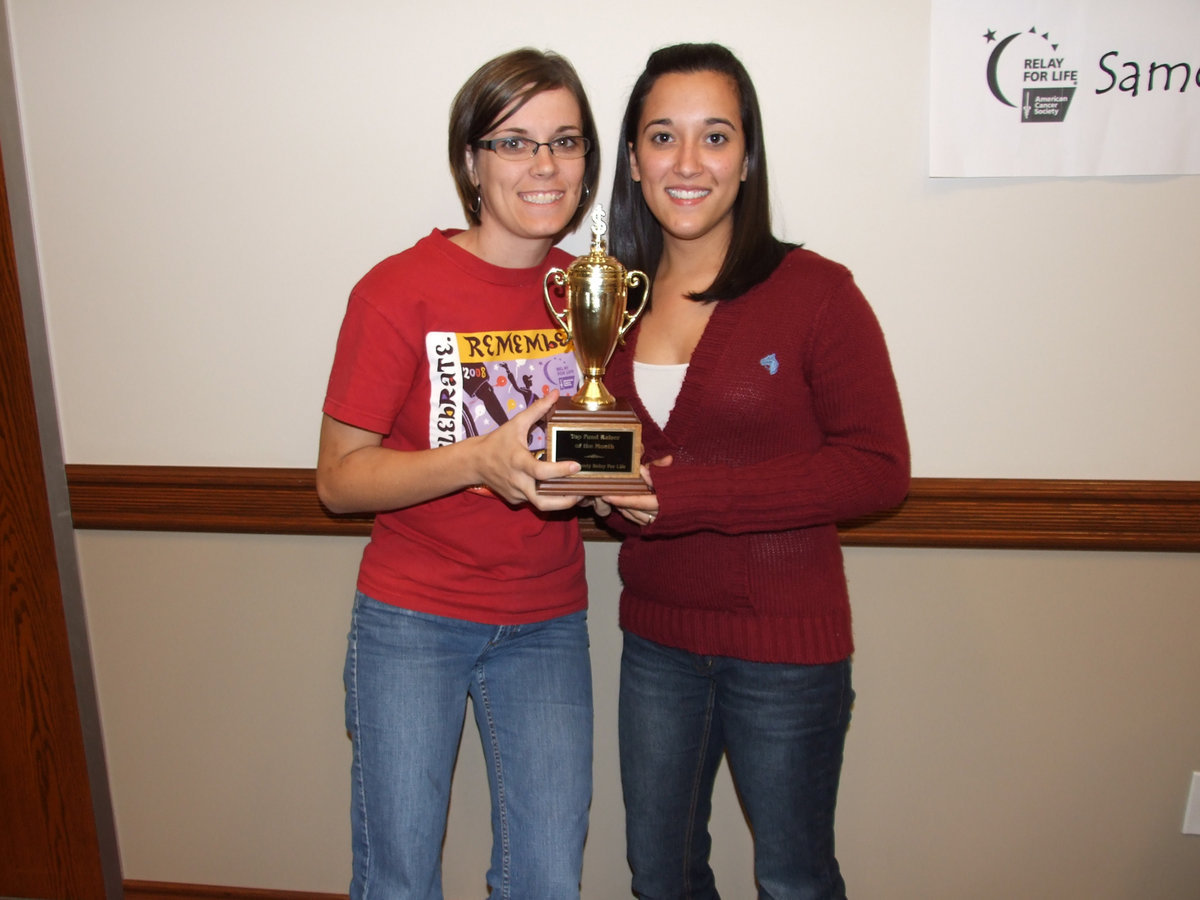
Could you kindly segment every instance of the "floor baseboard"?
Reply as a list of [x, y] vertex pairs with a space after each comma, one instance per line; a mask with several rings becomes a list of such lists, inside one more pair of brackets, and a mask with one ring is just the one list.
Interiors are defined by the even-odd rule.
[[124, 885], [125, 900], [348, 900], [348, 894], [321, 893], [263, 889], [133, 880], [125, 880]]

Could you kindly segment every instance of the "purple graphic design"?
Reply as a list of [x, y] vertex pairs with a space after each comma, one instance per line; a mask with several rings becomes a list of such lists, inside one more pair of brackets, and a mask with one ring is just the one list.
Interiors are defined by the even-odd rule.
[[[569, 396], [577, 389], [578, 371], [572, 353], [565, 352], [552, 357], [540, 359], [521, 359], [462, 363], [462, 382], [466, 397], [463, 406], [463, 425], [466, 436], [471, 436], [489, 433], [520, 413], [532, 403], [554, 390]], [[530, 430], [529, 446], [532, 451], [545, 448], [545, 431], [539, 423]]]

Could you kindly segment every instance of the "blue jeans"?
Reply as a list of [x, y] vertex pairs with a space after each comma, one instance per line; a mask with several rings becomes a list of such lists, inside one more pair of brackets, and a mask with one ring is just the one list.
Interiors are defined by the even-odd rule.
[[487, 880], [493, 900], [578, 898], [592, 777], [592, 701], [586, 613], [582, 612], [534, 624], [506, 626], [487, 625], [413, 612], [376, 601], [359, 593], [355, 599], [345, 670], [347, 727], [353, 740], [352, 804], [353, 900], [440, 900], [442, 896], [441, 856], [452, 776], [469, 694], [482, 740], [491, 790], [493, 846]]
[[845, 887], [834, 852], [834, 817], [845, 739], [853, 698], [849, 661], [815, 666], [756, 663], [725, 657], [700, 656], [625, 634], [621, 668], [619, 726], [622, 783], [626, 809], [627, 853], [633, 876], [633, 892], [644, 900], [719, 900], [709, 860], [712, 789], [723, 751], [754, 836], [754, 868], [759, 897], [774, 900], [819, 900], [845, 897]]

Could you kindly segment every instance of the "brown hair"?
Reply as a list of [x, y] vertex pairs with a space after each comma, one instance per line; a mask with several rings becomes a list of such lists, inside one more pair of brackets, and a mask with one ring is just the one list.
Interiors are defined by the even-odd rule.
[[481, 219], [475, 207], [476, 187], [470, 178], [465, 155], [473, 143], [501, 124], [505, 119], [536, 95], [546, 91], [562, 88], [569, 90], [579, 106], [583, 136], [591, 141], [592, 148], [585, 158], [584, 199], [564, 231], [575, 230], [589, 207], [586, 199], [594, 195], [599, 178], [600, 158], [598, 135], [587, 97], [577, 73], [568, 60], [554, 52], [523, 48], [500, 55], [481, 66], [460, 89], [451, 106], [448, 147], [450, 167], [465, 215], [471, 224], [479, 226]]

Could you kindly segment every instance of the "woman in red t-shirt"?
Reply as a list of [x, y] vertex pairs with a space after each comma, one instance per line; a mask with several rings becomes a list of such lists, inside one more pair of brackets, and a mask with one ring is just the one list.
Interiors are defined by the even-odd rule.
[[[577, 898], [591, 789], [592, 709], [582, 545], [571, 508], [579, 497], [538, 495], [535, 482], [577, 472], [578, 464], [539, 462], [531, 452], [545, 436], [537, 426], [559, 394], [579, 377], [568, 347], [543, 305], [541, 285], [546, 271], [570, 261], [553, 243], [580, 222], [596, 182], [600, 163], [594, 122], [580, 80], [568, 62], [556, 54], [520, 49], [486, 63], [461, 88], [451, 108], [448, 156], [469, 227], [434, 231], [416, 245], [378, 264], [354, 287], [342, 326], [324, 407], [317, 472], [320, 499], [331, 511], [378, 513], [359, 573], [345, 668], [347, 726], [353, 741], [352, 896], [440, 900], [442, 850], [451, 780], [468, 695], [482, 740], [492, 792], [493, 849], [487, 882], [494, 897]], [[418, 130], [405, 149], [414, 153], [429, 144]]]

